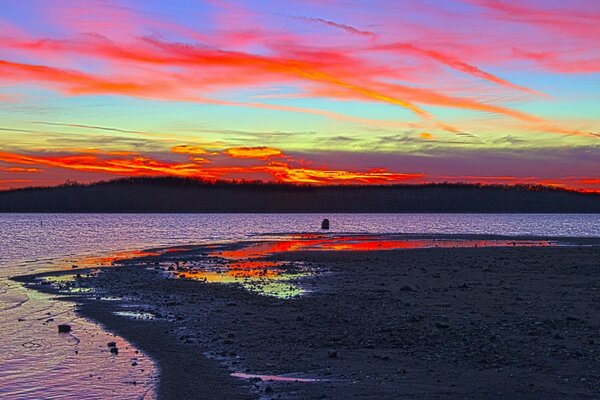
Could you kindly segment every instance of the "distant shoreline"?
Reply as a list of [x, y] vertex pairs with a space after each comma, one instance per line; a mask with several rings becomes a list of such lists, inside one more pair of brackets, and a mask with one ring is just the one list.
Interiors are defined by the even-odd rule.
[[179, 178], [160, 177], [156, 178], [128, 178], [90, 184], [69, 184], [52, 187], [24, 188], [0, 192], [0, 212], [41, 213], [257, 213], [354, 213], [358, 214], [389, 213], [563, 213], [591, 214], [600, 213], [600, 193], [584, 193], [543, 186], [517, 185], [432, 184], [412, 185], [355, 185], [319, 186], [253, 182], [210, 182]]

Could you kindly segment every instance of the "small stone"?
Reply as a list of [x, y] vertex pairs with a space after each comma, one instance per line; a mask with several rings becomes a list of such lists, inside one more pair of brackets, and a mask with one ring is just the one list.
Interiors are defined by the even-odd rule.
[[110, 349], [110, 353], [116, 355], [120, 352], [119, 351], [118, 348], [114, 347], [111, 347]]
[[116, 347], [116, 342], [112, 341], [114, 342], [108, 342], [107, 345], [109, 347]]
[[61, 333], [67, 333], [71, 332], [72, 329], [70, 325], [66, 324], [60, 324], [62, 325], [58, 325], [58, 332]]

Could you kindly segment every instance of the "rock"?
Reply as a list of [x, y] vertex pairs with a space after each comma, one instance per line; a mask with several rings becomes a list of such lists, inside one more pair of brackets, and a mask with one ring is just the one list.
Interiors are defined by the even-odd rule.
[[108, 342], [107, 345], [109, 347], [116, 347], [116, 342]]
[[67, 333], [71, 332], [72, 329], [70, 325], [66, 324], [60, 324], [62, 325], [58, 325], [58, 332], [61, 333]]
[[328, 230], [330, 226], [330, 223], [328, 219], [326, 218], [322, 220], [321, 229], [326, 230]]
[[120, 352], [119, 351], [117, 347], [111, 347], [110, 349], [110, 353], [116, 355]]

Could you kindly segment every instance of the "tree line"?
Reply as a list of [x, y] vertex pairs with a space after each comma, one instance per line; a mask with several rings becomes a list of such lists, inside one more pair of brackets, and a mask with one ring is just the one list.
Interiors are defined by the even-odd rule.
[[54, 187], [34, 187], [0, 192], [0, 212], [144, 212], [267, 213], [306, 213], [310, 212], [329, 213], [478, 212], [544, 213], [600, 213], [600, 194], [585, 193], [538, 185], [495, 185], [451, 183], [380, 185], [304, 185], [255, 181], [210, 181], [186, 178], [168, 177], [132, 177], [86, 184], [70, 182]]

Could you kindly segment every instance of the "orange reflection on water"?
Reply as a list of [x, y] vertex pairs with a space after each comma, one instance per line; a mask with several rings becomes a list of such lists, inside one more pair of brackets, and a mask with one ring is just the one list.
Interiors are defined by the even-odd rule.
[[245, 270], [235, 269], [223, 271], [208, 271], [204, 270], [181, 272], [176, 275], [183, 278], [207, 281], [208, 282], [218, 282], [223, 283], [230, 282], [234, 282], [241, 278], [273, 279], [279, 277], [283, 271], [271, 269], [249, 269]]
[[445, 248], [499, 247], [516, 246], [548, 246], [553, 244], [547, 241], [525, 240], [494, 240], [432, 239], [391, 239], [379, 236], [363, 235], [328, 237], [320, 235], [304, 235], [298, 238], [288, 239], [280, 241], [255, 244], [239, 249], [214, 253], [216, 255], [229, 259], [258, 258], [277, 253], [311, 250], [344, 251], [365, 251], [407, 249], [432, 248], [436, 247]]
[[221, 264], [209, 264], [176, 273], [178, 277], [218, 283], [238, 283], [249, 290], [278, 297], [292, 297], [303, 293], [305, 291], [293, 280], [311, 273], [307, 268], [301, 266], [294, 271], [288, 267], [294, 263], [265, 260], [267, 256], [280, 253], [303, 251], [367, 251], [434, 248], [460, 248], [526, 246], [548, 246], [554, 244], [548, 241], [530, 240], [481, 240], [459, 239], [410, 239], [384, 235], [352, 235], [330, 236], [319, 234], [304, 234], [287, 237], [281, 240], [243, 243], [241, 248], [233, 250], [210, 249], [208, 257], [220, 260]]
[[281, 268], [283, 264], [278, 262], [262, 261], [247, 261], [243, 262], [235, 262], [231, 264], [226, 264], [224, 269], [222, 268], [218, 270], [210, 269], [195, 269], [190, 271], [180, 272], [176, 273], [177, 277], [203, 281], [203, 282], [227, 284], [236, 283], [248, 290], [262, 294], [282, 298], [290, 298], [304, 293], [304, 289], [293, 282], [294, 279], [306, 275], [306, 273], [291, 273]]
[[117, 263], [121, 261], [146, 257], [158, 256], [162, 254], [162, 252], [156, 251], [136, 251], [125, 251], [113, 253], [109, 255], [99, 256], [86, 256], [79, 258], [73, 263], [66, 261], [62, 262], [64, 268], [71, 267], [89, 268], [103, 266], [109, 266]]
[[309, 239], [293, 239], [291, 240], [287, 240], [272, 242], [265, 242], [248, 246], [241, 249], [225, 251], [216, 253], [213, 255], [218, 255], [224, 258], [231, 259], [256, 258], [262, 257], [269, 254], [284, 252], [297, 251], [306, 246], [315, 245], [319, 243], [320, 239], [307, 240]]
[[255, 261], [248, 260], [244, 261], [237, 261], [228, 265], [229, 269], [240, 269], [244, 270], [255, 269], [262, 269], [276, 267], [280, 266], [281, 264], [280, 262], [270, 261]]

